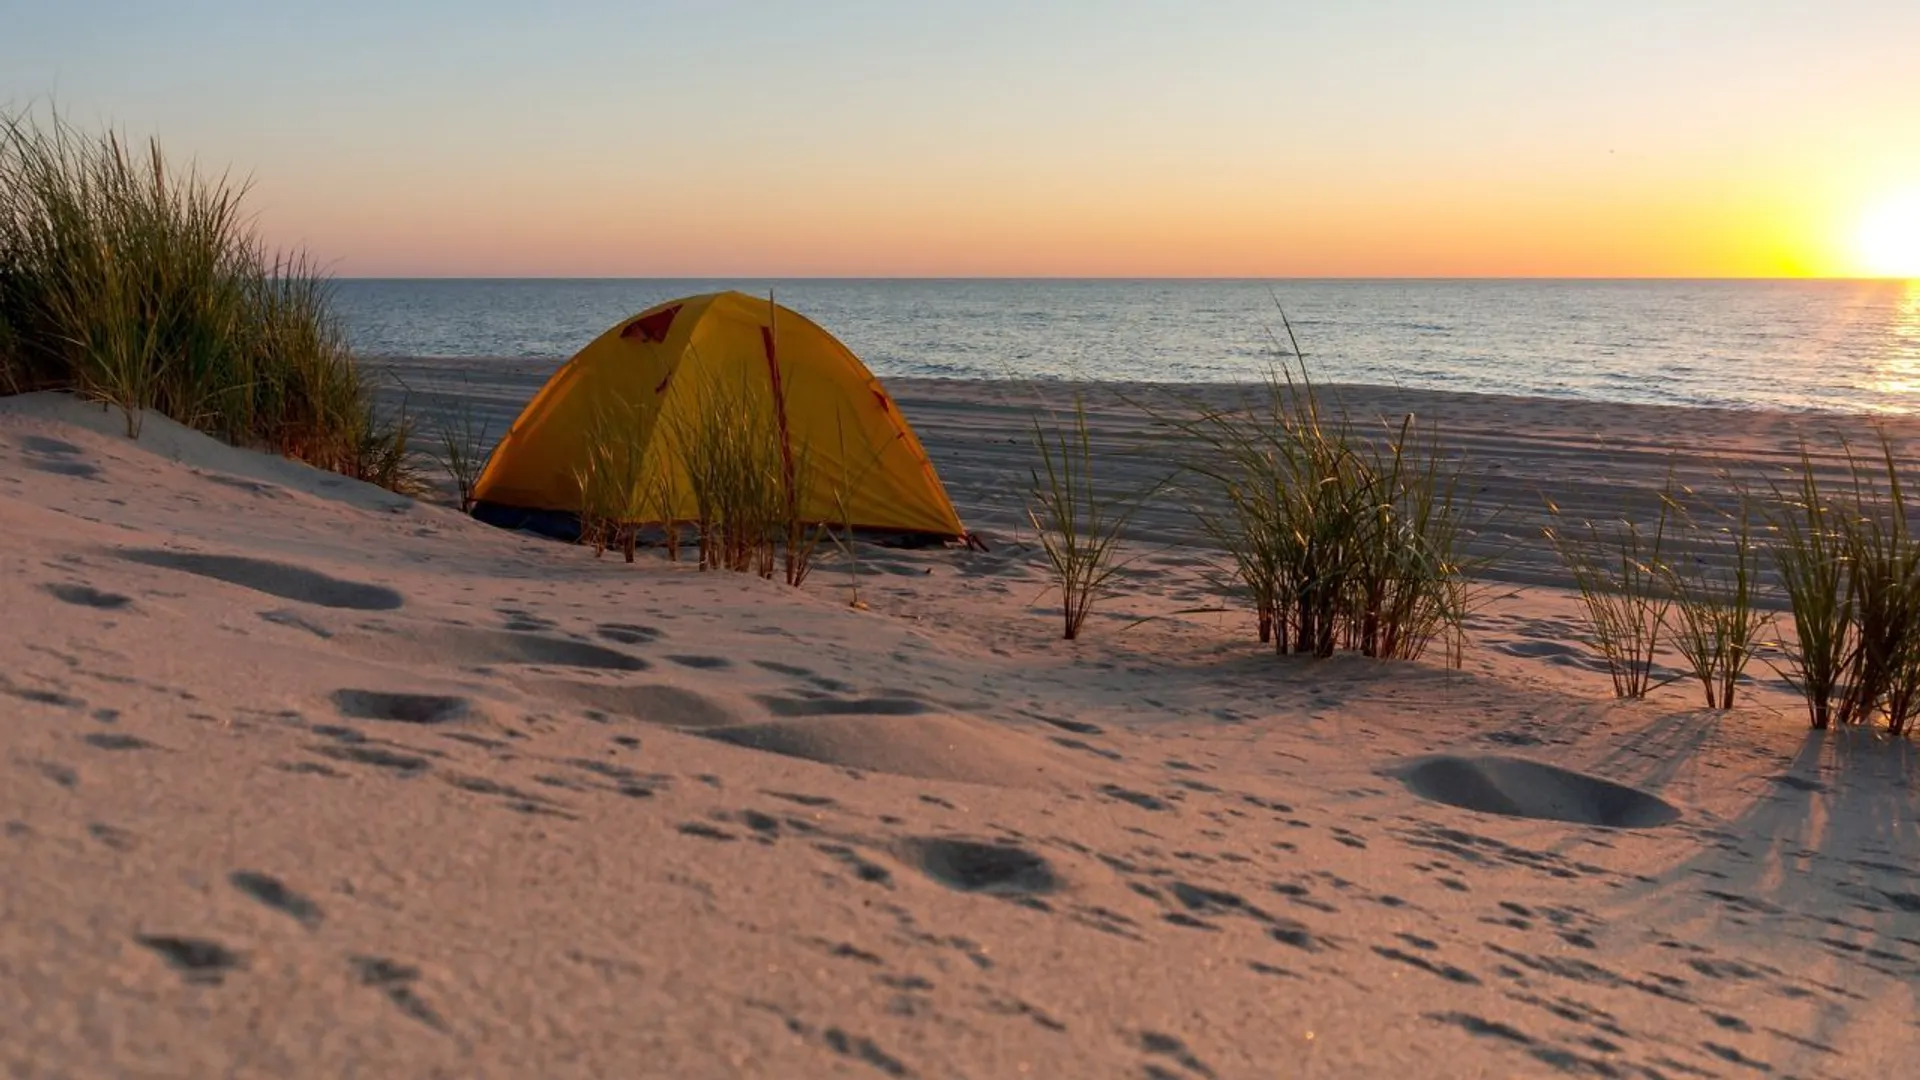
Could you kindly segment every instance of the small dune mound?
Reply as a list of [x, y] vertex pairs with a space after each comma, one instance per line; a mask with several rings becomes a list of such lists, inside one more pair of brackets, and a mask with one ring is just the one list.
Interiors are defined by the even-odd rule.
[[848, 768], [928, 779], [958, 781], [1006, 787], [1051, 787], [1053, 777], [1066, 771], [1047, 748], [1022, 735], [970, 717], [946, 715], [900, 716], [878, 715], [847, 715], [787, 719], [704, 730], [701, 734], [733, 745]]
[[907, 841], [901, 849], [905, 857], [937, 882], [959, 891], [1009, 895], [1030, 895], [1049, 892], [1059, 888], [1060, 880], [1045, 858], [1018, 846], [947, 838], [924, 838]]
[[908, 697], [885, 697], [849, 698], [829, 696], [809, 697], [792, 697], [777, 695], [756, 695], [756, 700], [770, 712], [779, 717], [801, 717], [846, 715], [899, 716], [921, 715], [933, 711], [933, 705], [920, 699]]
[[710, 729], [737, 726], [743, 721], [741, 715], [723, 703], [697, 692], [666, 684], [625, 685], [588, 683], [563, 680], [523, 680], [517, 684], [527, 692], [541, 697], [566, 701], [611, 715], [665, 726], [694, 729]]
[[646, 659], [587, 642], [528, 632], [484, 629], [433, 623], [402, 624], [379, 633], [345, 633], [335, 640], [347, 650], [387, 662], [458, 666], [511, 665], [584, 668], [605, 671], [643, 671], [651, 666]]
[[294, 565], [240, 556], [195, 553], [158, 549], [136, 549], [117, 552], [118, 556], [133, 562], [185, 572], [281, 598], [331, 608], [372, 611], [396, 610], [403, 605], [403, 596], [390, 588], [347, 581]]
[[1398, 777], [1416, 796], [1478, 812], [1616, 828], [1645, 828], [1666, 825], [1678, 819], [1678, 810], [1650, 793], [1585, 774], [1527, 760], [1509, 757], [1440, 755], [1417, 760], [1396, 770]]
[[334, 706], [342, 715], [353, 718], [425, 725], [444, 723], [466, 718], [470, 709], [469, 702], [462, 697], [349, 689], [341, 689], [330, 695]]

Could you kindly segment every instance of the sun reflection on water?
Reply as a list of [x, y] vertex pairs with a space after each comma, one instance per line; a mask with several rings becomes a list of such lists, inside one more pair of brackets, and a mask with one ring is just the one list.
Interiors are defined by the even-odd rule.
[[1895, 307], [1889, 327], [1886, 355], [1875, 374], [1871, 388], [1884, 399], [1879, 404], [1880, 411], [1906, 413], [1920, 410], [1920, 278], [1906, 282], [1904, 295]]

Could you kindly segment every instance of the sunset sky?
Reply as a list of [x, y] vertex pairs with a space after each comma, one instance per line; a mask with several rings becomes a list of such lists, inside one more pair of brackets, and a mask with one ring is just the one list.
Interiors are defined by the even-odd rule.
[[254, 208], [272, 241], [303, 245], [346, 276], [1639, 276], [1920, 275], [1920, 4], [1910, 0], [1796, 2], [1373, 2], [990, 0], [645, 3], [407, 0], [259, 3], [252, 0], [0, 0], [0, 106], [56, 105], [78, 124], [159, 136], [174, 156], [252, 176]]

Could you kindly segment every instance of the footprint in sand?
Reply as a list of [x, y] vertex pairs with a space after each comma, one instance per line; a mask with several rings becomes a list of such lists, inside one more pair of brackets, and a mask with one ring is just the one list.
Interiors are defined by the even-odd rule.
[[264, 621], [297, 629], [311, 634], [323, 640], [330, 639], [334, 636], [332, 631], [303, 617], [297, 612], [289, 610], [272, 610], [259, 612], [258, 616]]
[[309, 930], [316, 927], [323, 917], [317, 903], [290, 888], [275, 877], [255, 871], [235, 871], [229, 875], [229, 883], [239, 891], [262, 904], [294, 919]]
[[332, 704], [342, 715], [357, 719], [386, 721], [422, 725], [445, 723], [467, 718], [471, 712], [471, 703], [463, 697], [350, 689], [340, 689], [331, 694]]
[[245, 967], [245, 956], [209, 939], [162, 935], [137, 935], [135, 941], [160, 955], [172, 968], [181, 973], [183, 980], [191, 984], [214, 986], [222, 984], [226, 973]]
[[44, 585], [46, 591], [64, 603], [104, 610], [116, 610], [128, 607], [132, 602], [131, 598], [120, 594], [101, 591], [88, 586], [58, 583]]
[[347, 958], [361, 984], [378, 990], [405, 1015], [434, 1029], [444, 1031], [446, 1026], [443, 1020], [412, 987], [422, 977], [419, 968], [381, 957], [366, 955], [355, 955]]
[[369, 765], [390, 770], [408, 777], [427, 771], [431, 763], [425, 758], [417, 755], [394, 752], [377, 747], [357, 745], [321, 745], [310, 748], [316, 752], [338, 760]]
[[96, 748], [108, 750], [137, 750], [158, 748], [157, 744], [133, 735], [107, 732], [93, 732], [82, 737], [82, 741]]
[[1165, 811], [1170, 808], [1167, 802], [1153, 795], [1131, 790], [1112, 784], [1105, 784], [1096, 789], [1102, 795], [1137, 806], [1150, 811]]
[[87, 826], [89, 835], [105, 846], [113, 850], [125, 852], [135, 849], [139, 843], [137, 836], [127, 830], [101, 822], [92, 822]]
[[1092, 723], [1040, 714], [1034, 714], [1039, 719], [1050, 725], [1066, 731], [1081, 735], [1096, 736], [1104, 734], [1104, 729], [1097, 725]]
[[79, 699], [59, 692], [19, 686], [10, 682], [4, 674], [0, 674], [0, 692], [28, 702], [62, 708], [75, 709], [84, 708], [85, 703]]
[[84, 452], [83, 448], [61, 440], [29, 434], [19, 440], [21, 448], [27, 453], [26, 465], [38, 471], [56, 475], [88, 479], [96, 478], [100, 472], [98, 466], [79, 459]]
[[1678, 810], [1653, 794], [1592, 776], [1525, 759], [1494, 756], [1469, 757], [1438, 755], [1414, 761], [1394, 771], [1408, 789], [1422, 798], [1479, 812], [1616, 828], [1649, 828], [1668, 824], [1680, 818]]
[[617, 643], [630, 645], [651, 643], [660, 639], [664, 635], [655, 628], [628, 624], [609, 623], [596, 626], [595, 631], [600, 637]]
[[1035, 895], [1054, 891], [1061, 886], [1061, 879], [1044, 857], [1015, 845], [999, 843], [985, 843], [953, 838], [922, 838], [907, 841], [900, 847], [903, 857], [937, 882], [955, 890], [1000, 895]]
[[519, 609], [507, 608], [495, 609], [505, 620], [502, 628], [515, 632], [549, 632], [557, 629], [559, 624], [542, 616]]
[[[1182, 1040], [1174, 1036], [1149, 1030], [1140, 1032], [1140, 1049], [1147, 1054], [1163, 1056], [1173, 1061], [1189, 1074], [1211, 1080], [1218, 1075], [1192, 1052]], [[1147, 1075], [1151, 1077], [1176, 1076], [1181, 1074], [1172, 1073], [1152, 1065], [1147, 1065]]]
[[577, 817], [560, 804], [539, 794], [527, 792], [484, 777], [453, 774], [442, 777], [452, 786], [471, 793], [499, 797], [509, 809], [521, 814], [551, 816], [577, 821]]
[[393, 589], [343, 580], [291, 564], [239, 556], [185, 552], [160, 549], [130, 549], [114, 552], [118, 557], [141, 564], [193, 574], [281, 598], [324, 607], [372, 611], [396, 610], [404, 604], [403, 596]]

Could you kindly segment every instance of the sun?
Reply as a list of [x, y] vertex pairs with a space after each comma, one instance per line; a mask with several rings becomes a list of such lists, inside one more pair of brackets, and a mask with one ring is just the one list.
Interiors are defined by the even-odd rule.
[[1873, 276], [1920, 279], [1920, 190], [1876, 204], [1861, 217], [1856, 236], [1856, 250], [1863, 269]]

